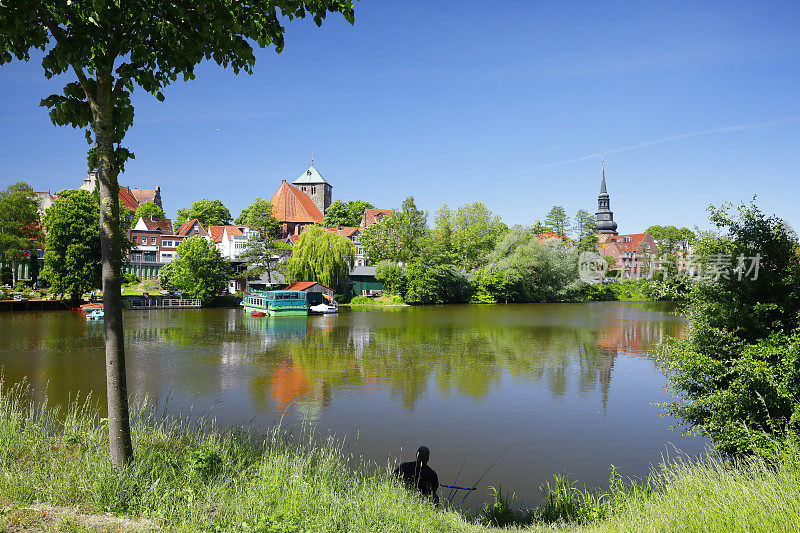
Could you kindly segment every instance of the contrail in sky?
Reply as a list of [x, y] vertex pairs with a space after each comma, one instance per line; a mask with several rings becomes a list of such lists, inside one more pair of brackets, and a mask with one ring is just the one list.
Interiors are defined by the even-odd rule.
[[530, 169], [529, 171], [534, 171], [598, 158], [603, 156], [650, 146], [682, 139], [711, 134], [735, 131], [740, 131], [773, 126], [785, 123], [789, 121], [774, 121], [763, 123], [738, 125], [706, 130], [678, 135], [670, 136], [655, 140], [642, 142], [637, 144], [596, 153], [572, 159], [550, 163]]

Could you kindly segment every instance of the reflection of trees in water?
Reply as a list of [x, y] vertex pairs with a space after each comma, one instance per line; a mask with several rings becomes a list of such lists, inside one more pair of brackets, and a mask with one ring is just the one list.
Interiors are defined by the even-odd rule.
[[[664, 337], [678, 333], [682, 323], [663, 321], [664, 316], [647, 320], [621, 319], [612, 315], [581, 326], [515, 324], [499, 326], [493, 322], [471, 324], [467, 327], [455, 324], [408, 320], [404, 327], [382, 326], [379, 322], [372, 328], [353, 325], [310, 334], [306, 339], [289, 341], [280, 350], [291, 354], [292, 364], [302, 368], [310, 381], [326, 383], [335, 388], [356, 386], [367, 387], [379, 384], [385, 386], [410, 410], [427, 390], [431, 379], [441, 395], [459, 394], [480, 401], [499, 385], [504, 374], [544, 383], [554, 396], [564, 395], [571, 382], [582, 395], [598, 389], [605, 409], [615, 358], [620, 354], [646, 356]], [[308, 396], [299, 388], [296, 395], [300, 398]], [[286, 400], [274, 398], [274, 402], [280, 404]]]

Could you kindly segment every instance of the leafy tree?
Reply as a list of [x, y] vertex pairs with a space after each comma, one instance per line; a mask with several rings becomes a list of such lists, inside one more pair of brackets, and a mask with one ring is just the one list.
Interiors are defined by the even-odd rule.
[[230, 265], [223, 257], [215, 245], [202, 237], [191, 237], [182, 241], [176, 250], [177, 256], [173, 261], [165, 265], [162, 269], [169, 267], [165, 273], [159, 275], [164, 287], [175, 289], [191, 298], [196, 298], [206, 302], [225, 290], [229, 279], [234, 275]]
[[202, 199], [195, 202], [188, 208], [178, 210], [176, 220], [174, 226], [176, 231], [184, 223], [190, 220], [197, 219], [205, 229], [212, 225], [219, 226], [230, 225], [232, 220], [231, 214], [227, 207], [219, 200], [214, 200]]
[[373, 262], [379, 262], [385, 260], [390, 260], [396, 263], [403, 260], [406, 255], [401, 248], [400, 242], [398, 238], [399, 232], [399, 221], [397, 216], [386, 216], [381, 221], [368, 225], [362, 233], [360, 239], [366, 255]]
[[553, 206], [545, 219], [544, 224], [548, 227], [549, 231], [559, 235], [567, 236], [570, 230], [570, 221], [563, 207], [564, 206]]
[[397, 263], [389, 260], [385, 260], [378, 262], [375, 266], [375, 278], [384, 285], [389, 293], [402, 296], [405, 292], [406, 284], [406, 276], [404, 268]]
[[362, 200], [344, 202], [340, 200], [334, 200], [325, 211], [324, 224], [327, 227], [345, 226], [350, 227], [359, 227], [362, 220], [365, 209], [372, 209], [375, 207], [370, 203]]
[[436, 214], [436, 236], [442, 239], [445, 243], [445, 249], [450, 249], [458, 257], [457, 262], [462, 268], [473, 269], [483, 265], [487, 254], [492, 251], [497, 241], [507, 229], [498, 216], [493, 216], [491, 211], [481, 201], [459, 207], [454, 214], [445, 204]]
[[284, 268], [287, 277], [290, 282], [304, 281], [316, 281], [331, 288], [339, 294], [344, 294], [348, 290], [349, 274], [355, 260], [355, 251], [353, 246], [345, 237], [323, 228], [314, 226], [302, 234], [298, 242], [294, 245], [292, 256], [285, 261]]
[[155, 203], [150, 201], [149, 201], [139, 205], [132, 219], [130, 226], [132, 228], [135, 226], [139, 219], [144, 218], [162, 219], [166, 216], [162, 208]]
[[423, 246], [423, 242], [428, 233], [427, 222], [427, 212], [419, 209], [415, 206], [414, 198], [410, 196], [405, 199], [400, 210], [396, 215], [398, 224], [397, 228], [398, 230], [397, 234], [400, 244], [400, 255], [402, 261], [408, 261], [419, 256]]
[[530, 226], [530, 230], [535, 234], [549, 233], [552, 232], [552, 229], [541, 222], [541, 221], [537, 220]]
[[587, 210], [579, 209], [574, 218], [574, 227], [578, 244], [579, 251], [596, 251], [598, 246], [596, 223], [595, 217], [591, 215]]
[[690, 432], [704, 434], [712, 438], [720, 450], [734, 454], [760, 452], [776, 443], [800, 437], [800, 338], [798, 332], [800, 305], [800, 264], [797, 235], [784, 221], [775, 216], [765, 216], [753, 203], [741, 206], [734, 212], [730, 205], [710, 209], [710, 219], [719, 233], [702, 235], [697, 241], [710, 255], [720, 276], [695, 283], [690, 296], [689, 313], [690, 322], [686, 338], [673, 341], [665, 351], [665, 369], [678, 400], [665, 407], [668, 413], [681, 419]]
[[46, 231], [44, 260], [45, 264], [40, 276], [50, 284], [49, 291], [54, 294], [69, 294], [73, 305], [78, 303], [82, 294], [101, 285], [102, 266], [99, 217], [99, 207], [92, 194], [83, 190], [77, 189], [61, 191], [57, 198], [44, 215], [43, 226]]
[[21, 181], [8, 186], [0, 192], [0, 259], [7, 258], [11, 264], [12, 278], [12, 285], [17, 285], [16, 266], [20, 259], [26, 259], [31, 251], [35, 251], [40, 245], [42, 236], [35, 194], [32, 189], [27, 183]]
[[246, 207], [236, 219], [235, 224], [250, 227], [258, 232], [263, 241], [272, 240], [278, 237], [279, 229], [279, 223], [272, 213], [272, 204], [258, 197], [250, 206]]
[[465, 273], [450, 265], [435, 264], [422, 257], [420, 260], [410, 263], [406, 270], [406, 291], [403, 296], [406, 302], [413, 305], [424, 304], [464, 303], [469, 301], [471, 290], [470, 282]]
[[488, 269], [500, 274], [509, 283], [509, 299], [520, 302], [545, 302], [573, 300], [578, 296], [582, 285], [578, 275], [578, 261], [577, 250], [557, 239], [541, 241], [534, 229], [514, 226], [499, 242], [488, 258]]
[[66, 83], [62, 95], [54, 94], [41, 102], [50, 109], [50, 118], [55, 124], [86, 128], [86, 140], [95, 146], [89, 151], [88, 167], [97, 169], [100, 186], [100, 234], [103, 268], [110, 452], [114, 468], [120, 468], [132, 458], [125, 374], [121, 292], [121, 236], [117, 176], [133, 153], [120, 145], [135, 116], [130, 94], [137, 86], [160, 100], [165, 99], [162, 90], [180, 77], [185, 81], [193, 79], [196, 66], [205, 59], [211, 59], [220, 65], [251, 73], [255, 62], [253, 44], [263, 48], [272, 44], [279, 53], [284, 46], [284, 21], [308, 15], [320, 26], [328, 12], [340, 12], [352, 25], [354, 14], [351, 0], [264, 0], [253, 2], [205, 1], [199, 10], [197, 3], [156, 0], [149, 2], [116, 2], [36, 0], [5, 0], [0, 11], [0, 65], [15, 59], [29, 61], [31, 48], [44, 51], [42, 66], [48, 79], [72, 70], [77, 80]]
[[472, 296], [470, 301], [473, 303], [494, 303], [508, 301], [511, 295], [509, 284], [505, 278], [498, 272], [485, 269], [478, 269], [473, 273], [472, 280]]
[[647, 231], [658, 244], [661, 255], [668, 255], [678, 250], [680, 243], [685, 242], [689, 244], [694, 244], [696, 237], [695, 233], [691, 230], [685, 227], [667, 226], [654, 225], [649, 227]]

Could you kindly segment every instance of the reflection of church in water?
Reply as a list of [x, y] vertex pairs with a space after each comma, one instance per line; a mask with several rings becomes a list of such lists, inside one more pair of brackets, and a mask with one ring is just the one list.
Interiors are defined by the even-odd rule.
[[[641, 357], [651, 359], [652, 350], [665, 340], [669, 335], [665, 328], [664, 323], [659, 321], [626, 319], [618, 317], [609, 317], [598, 335], [597, 347], [603, 354], [598, 369], [597, 378], [601, 388], [603, 410], [606, 408], [614, 365], [618, 356]], [[681, 334], [680, 330], [674, 333]]]

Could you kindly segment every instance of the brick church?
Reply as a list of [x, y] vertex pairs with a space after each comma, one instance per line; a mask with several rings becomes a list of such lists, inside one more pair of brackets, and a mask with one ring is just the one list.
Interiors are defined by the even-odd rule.
[[294, 235], [299, 235], [308, 227], [315, 224], [322, 225], [326, 209], [330, 206], [332, 199], [332, 186], [322, 176], [313, 164], [299, 177], [290, 184], [285, 179], [270, 200], [273, 208], [273, 214], [280, 224], [280, 237], [284, 238]]

